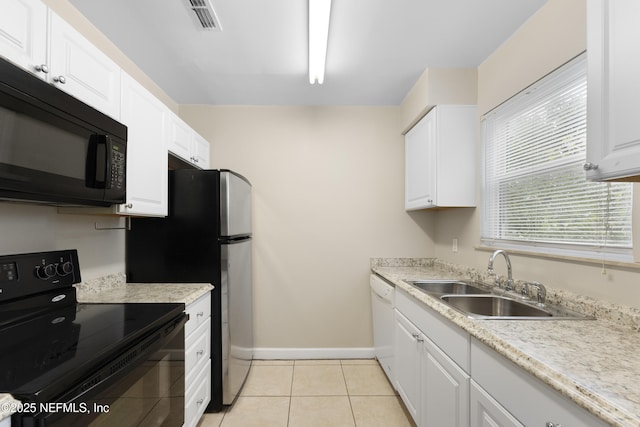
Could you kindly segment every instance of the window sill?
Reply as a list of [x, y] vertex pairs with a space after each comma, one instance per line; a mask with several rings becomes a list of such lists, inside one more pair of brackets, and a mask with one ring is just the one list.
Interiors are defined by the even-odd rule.
[[636, 263], [630, 260], [624, 261], [607, 258], [600, 258], [600, 259], [584, 256], [568, 255], [531, 250], [515, 247], [511, 245], [492, 246], [492, 245], [481, 244], [474, 247], [475, 250], [480, 251], [492, 252], [501, 248], [511, 254], [558, 261], [568, 261], [578, 263], [588, 264], [596, 266], [606, 266], [640, 270], [640, 263]]

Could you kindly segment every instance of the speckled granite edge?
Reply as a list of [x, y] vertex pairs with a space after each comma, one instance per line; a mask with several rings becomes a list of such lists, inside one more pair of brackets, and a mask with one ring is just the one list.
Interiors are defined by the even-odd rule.
[[379, 267], [433, 267], [434, 263], [437, 260], [434, 258], [370, 258], [370, 268]]
[[87, 280], [77, 284], [75, 286], [78, 292], [91, 294], [95, 294], [120, 288], [126, 286], [126, 277], [124, 273], [117, 273], [115, 274], [109, 275], [94, 279]]
[[16, 400], [9, 394], [4, 393], [0, 393], [0, 421], [5, 420], [3, 419], [10, 417], [14, 413], [15, 413], [20, 402]]

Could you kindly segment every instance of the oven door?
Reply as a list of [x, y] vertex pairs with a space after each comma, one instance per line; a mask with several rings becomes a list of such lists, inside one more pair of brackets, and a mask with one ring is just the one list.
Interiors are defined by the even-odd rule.
[[28, 427], [112, 426], [123, 427], [146, 426], [179, 427], [184, 424], [184, 326], [188, 316], [183, 314], [114, 357], [107, 363], [97, 368], [94, 373], [53, 402], [24, 403], [21, 411], [12, 417], [12, 427]]

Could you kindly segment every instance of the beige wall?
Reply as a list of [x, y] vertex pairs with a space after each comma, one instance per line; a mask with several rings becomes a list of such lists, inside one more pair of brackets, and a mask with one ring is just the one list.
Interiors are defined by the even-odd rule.
[[[479, 113], [483, 114], [580, 53], [586, 49], [586, 0], [549, 0], [547, 4], [481, 65], [478, 70], [478, 97]], [[608, 267], [602, 275], [602, 265], [563, 261], [557, 261], [528, 256], [511, 256], [515, 279], [538, 280], [551, 287], [564, 289], [614, 302], [640, 308], [640, 269]], [[481, 207], [474, 209], [439, 212], [437, 218], [436, 254], [438, 258], [485, 269], [490, 252], [477, 250], [480, 234]], [[451, 246], [453, 238], [458, 238], [460, 251], [452, 254]], [[499, 261], [498, 271], [504, 271], [504, 265]], [[481, 160], [479, 149], [478, 165]], [[478, 184], [482, 180], [478, 174]]]
[[237, 107], [181, 106], [180, 115], [211, 142], [213, 168], [228, 168], [245, 175], [254, 185], [254, 283], [256, 346], [271, 348], [319, 348], [370, 347], [372, 342], [368, 277], [370, 257], [433, 256], [431, 213], [406, 214], [403, 205], [404, 156], [403, 140], [398, 131], [398, 107]]

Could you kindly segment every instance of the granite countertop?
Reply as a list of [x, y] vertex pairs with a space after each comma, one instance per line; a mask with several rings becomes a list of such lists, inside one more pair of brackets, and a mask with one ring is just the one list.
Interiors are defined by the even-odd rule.
[[82, 303], [183, 303], [187, 306], [194, 301], [214, 288], [211, 284], [203, 283], [126, 283], [125, 275], [112, 275], [76, 285], [78, 301]]
[[6, 418], [11, 416], [14, 412], [17, 412], [18, 406], [20, 402], [16, 400], [9, 394], [4, 393], [0, 393], [0, 421]]
[[587, 314], [595, 315], [597, 320], [483, 320], [469, 318], [435, 298], [431, 297], [408, 284], [402, 280], [437, 279], [470, 279], [488, 282], [481, 274], [471, 269], [461, 268], [435, 260], [371, 259], [371, 270], [376, 273], [436, 311], [479, 340], [609, 424], [616, 426], [640, 426], [640, 351], [640, 310], [611, 305], [548, 288], [548, 302], [555, 304], [560, 304]]
[[[183, 303], [187, 306], [214, 288], [211, 284], [201, 283], [141, 283], [127, 284], [125, 274], [117, 274], [92, 280], [75, 285], [79, 302], [84, 303]], [[0, 421], [17, 411], [18, 403], [10, 394], [0, 393]]]

